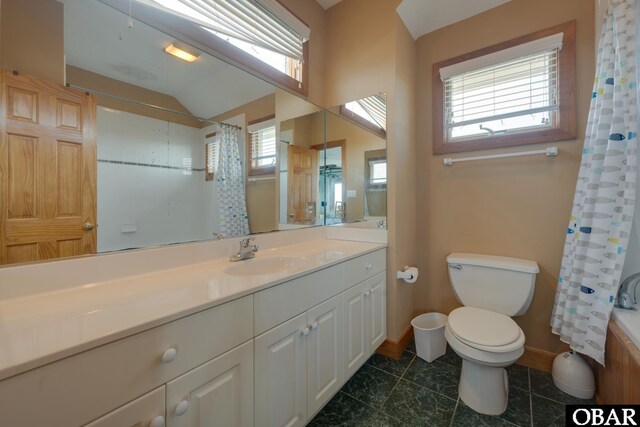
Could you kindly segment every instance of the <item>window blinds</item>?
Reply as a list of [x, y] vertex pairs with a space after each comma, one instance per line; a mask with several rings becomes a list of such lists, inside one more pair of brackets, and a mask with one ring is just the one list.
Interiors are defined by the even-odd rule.
[[369, 160], [370, 172], [370, 184], [375, 185], [386, 184], [387, 180], [387, 164], [386, 160]]
[[274, 120], [270, 120], [252, 125], [247, 128], [250, 134], [250, 162], [251, 170], [264, 170], [271, 171], [275, 168], [276, 158], [276, 129]]
[[562, 42], [562, 33], [476, 58], [439, 69], [444, 89], [444, 126], [448, 129], [545, 112], [555, 111], [558, 107], [558, 55]]
[[303, 44], [310, 36], [310, 29], [290, 12], [275, 0], [136, 0], [192, 21], [211, 31], [270, 50], [291, 58], [302, 61], [303, 57]]
[[345, 107], [352, 112], [363, 118], [377, 127], [386, 130], [386, 101], [383, 95], [374, 95], [354, 101], [346, 103]]
[[357, 101], [364, 110], [368, 113], [378, 126], [385, 130], [386, 130], [386, 102], [385, 98], [381, 95], [375, 95], [364, 98]]

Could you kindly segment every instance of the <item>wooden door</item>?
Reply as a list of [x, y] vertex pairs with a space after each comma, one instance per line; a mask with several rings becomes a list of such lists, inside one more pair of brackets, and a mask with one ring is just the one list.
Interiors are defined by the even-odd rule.
[[317, 156], [317, 150], [309, 149], [303, 147], [289, 146], [288, 149], [288, 223], [305, 224], [314, 224], [317, 216], [317, 189], [318, 185]]
[[309, 310], [307, 316], [311, 331], [309, 337], [307, 352], [308, 358], [308, 414], [310, 418], [323, 407], [340, 388], [343, 382], [344, 374], [342, 359], [342, 321], [341, 296], [337, 296]]
[[[16, 75], [5, 69], [2, 73], [0, 115], [0, 241], [0, 264], [34, 261], [92, 253], [96, 251], [96, 174], [96, 146], [95, 139], [96, 109], [95, 96], [28, 76]], [[88, 230], [82, 229], [86, 222]]]
[[364, 288], [362, 284], [353, 287], [344, 292], [343, 297], [343, 314], [344, 318], [343, 325], [343, 361], [345, 372], [345, 378], [350, 378], [365, 362], [369, 355], [368, 339], [366, 337], [366, 312]]
[[307, 328], [307, 314], [303, 313], [255, 338], [255, 426], [284, 427], [305, 426], [307, 421], [307, 336], [310, 332]]
[[253, 426], [253, 340], [242, 345], [190, 371], [167, 384], [167, 427], [248, 427]]

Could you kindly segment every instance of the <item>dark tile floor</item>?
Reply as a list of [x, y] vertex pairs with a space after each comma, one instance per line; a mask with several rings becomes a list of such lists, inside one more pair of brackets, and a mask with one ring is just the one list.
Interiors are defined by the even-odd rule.
[[314, 418], [309, 425], [314, 426], [472, 426], [564, 426], [564, 406], [570, 403], [588, 403], [564, 393], [555, 387], [549, 374], [517, 365], [507, 367], [510, 385], [509, 401], [507, 411], [499, 416], [480, 415], [468, 407], [458, 398], [457, 390], [462, 361], [451, 349], [431, 364], [417, 357], [413, 342], [398, 362], [375, 353]]

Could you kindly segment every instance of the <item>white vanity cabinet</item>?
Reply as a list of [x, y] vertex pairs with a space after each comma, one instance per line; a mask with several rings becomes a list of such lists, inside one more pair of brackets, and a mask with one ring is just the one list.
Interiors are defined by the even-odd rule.
[[88, 424], [86, 427], [105, 427], [128, 426], [161, 427], [165, 427], [165, 387], [162, 386], [121, 407]]
[[307, 343], [308, 329], [307, 315], [304, 313], [266, 332], [255, 339], [255, 380], [254, 407], [255, 426], [305, 426], [307, 419]]
[[255, 294], [254, 302], [256, 330], [261, 331], [271, 328], [255, 338], [255, 426], [304, 426], [357, 370], [386, 338], [385, 297], [385, 249], [375, 252]]
[[341, 296], [338, 295], [255, 338], [255, 426], [304, 426], [309, 418], [314, 414], [339, 390], [344, 380], [342, 365], [342, 345]]
[[253, 338], [253, 297], [250, 295], [89, 350], [0, 381], [0, 425], [15, 427], [31, 427], [41, 425], [67, 427], [84, 425], [129, 403], [149, 392]]
[[253, 340], [242, 345], [214, 359], [171, 381], [167, 385], [167, 427], [228, 426], [249, 427], [253, 425]]
[[385, 272], [383, 271], [344, 292], [342, 301], [344, 317], [343, 326], [343, 358], [345, 377], [349, 378], [360, 368], [368, 358], [382, 343], [386, 337], [386, 331]]
[[385, 273], [386, 249], [378, 250], [310, 273], [201, 311], [80, 352], [0, 381], [0, 426], [27, 427], [42, 425], [57, 427], [119, 427], [124, 426], [157, 427], [198, 427], [303, 426], [322, 408], [386, 338], [385, 321]]

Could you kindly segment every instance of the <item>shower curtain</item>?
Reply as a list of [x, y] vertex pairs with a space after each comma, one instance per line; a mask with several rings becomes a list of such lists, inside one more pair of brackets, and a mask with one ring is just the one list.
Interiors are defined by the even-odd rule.
[[552, 331], [574, 350], [588, 355], [604, 366], [604, 351], [607, 327], [619, 284], [634, 212], [637, 163], [637, 116], [635, 0], [614, 0], [608, 10], [599, 40], [596, 75], [573, 207], [566, 238], [559, 280], [551, 320]]
[[246, 205], [242, 163], [238, 145], [239, 131], [236, 127], [222, 124], [216, 133], [219, 146], [218, 166], [216, 172], [216, 181], [218, 201], [219, 233], [226, 237], [236, 237], [250, 234]]

